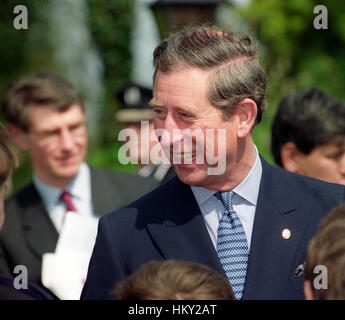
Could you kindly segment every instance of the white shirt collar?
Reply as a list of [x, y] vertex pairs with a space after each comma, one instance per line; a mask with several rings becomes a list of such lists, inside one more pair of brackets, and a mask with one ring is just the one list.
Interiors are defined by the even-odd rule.
[[[72, 196], [81, 199], [90, 200], [91, 198], [90, 168], [86, 163], [82, 163], [76, 175], [70, 184], [64, 189], [70, 192]], [[39, 193], [49, 212], [58, 202], [60, 195], [63, 190], [45, 183], [42, 181], [34, 174], [33, 177], [33, 182]]]
[[72, 196], [85, 200], [90, 200], [92, 199], [91, 190], [91, 179], [90, 168], [85, 162], [81, 164], [81, 165], [76, 176], [70, 184], [66, 189], [68, 191], [72, 194]]
[[[244, 180], [237, 186], [232, 190], [239, 196], [253, 205], [256, 206], [259, 190], [260, 183], [262, 174], [262, 166], [258, 151], [255, 145], [254, 146], [256, 153], [256, 158], [255, 162], [253, 166]], [[192, 190], [199, 207], [218, 191], [216, 191], [207, 189], [203, 187], [191, 186]]]

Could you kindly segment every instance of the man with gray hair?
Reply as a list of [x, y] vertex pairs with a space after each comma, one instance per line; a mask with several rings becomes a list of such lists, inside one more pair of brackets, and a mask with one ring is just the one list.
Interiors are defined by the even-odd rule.
[[[157, 136], [166, 155], [173, 163], [178, 177], [129, 205], [101, 218], [99, 223], [98, 234], [82, 295], [82, 299], [110, 299], [109, 289], [150, 260], [163, 260], [172, 259], [196, 262], [210, 267], [226, 276], [237, 299], [303, 299], [303, 279], [295, 273], [296, 268], [304, 262], [307, 243], [314, 233], [320, 220], [329, 209], [343, 202], [345, 193], [344, 187], [293, 174], [270, 165], [259, 155], [251, 134], [255, 126], [260, 123], [265, 106], [266, 76], [256, 57], [256, 51], [249, 37], [235, 35], [217, 27], [198, 26], [187, 28], [171, 36], [155, 49], [153, 62], [155, 67], [152, 106], [156, 114], [154, 122]], [[213, 170], [221, 164], [225, 167], [221, 172]]]

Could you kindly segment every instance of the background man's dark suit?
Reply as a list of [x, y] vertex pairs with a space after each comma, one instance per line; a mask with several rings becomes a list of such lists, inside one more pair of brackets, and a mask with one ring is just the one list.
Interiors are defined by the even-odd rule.
[[[42, 254], [48, 252], [54, 252], [58, 238], [58, 234], [45, 208], [42, 200], [34, 185], [31, 183], [9, 199], [6, 203], [5, 209], [6, 215], [5, 223], [3, 229], [0, 234], [0, 274], [12, 274], [13, 270], [16, 265], [25, 265], [28, 269], [28, 273], [29, 281], [34, 283], [41, 284], [41, 264]], [[92, 198], [94, 212], [97, 216], [101, 216], [125, 205], [133, 201], [154, 188], [157, 184], [152, 178], [143, 178], [112, 170], [97, 169], [90, 167]]]
[[143, 177], [149, 177], [155, 180], [159, 186], [160, 185], [163, 184], [167, 182], [173, 178], [176, 177], [176, 173], [174, 167], [171, 165], [166, 172], [161, 173], [157, 174], [157, 171], [159, 171], [161, 165], [153, 165], [151, 168], [151, 172], [148, 174], [144, 173], [144, 175], [141, 170], [143, 170], [144, 169], [140, 169], [138, 172], [139, 175]]
[[[89, 267], [88, 277], [82, 293], [82, 299], [106, 299], [113, 298], [110, 291], [117, 282], [136, 270], [143, 264], [151, 260], [174, 259], [191, 261], [204, 264], [224, 274], [223, 269], [204, 223], [200, 210], [189, 186], [176, 178], [124, 208], [101, 218], [96, 243]], [[306, 177], [293, 174], [270, 165], [262, 159], [263, 169], [253, 229], [244, 299], [303, 299], [303, 278], [293, 274], [298, 266], [304, 263], [307, 244], [316, 231], [319, 222], [331, 208], [344, 202], [345, 193], [344, 186], [330, 184]], [[285, 241], [281, 235], [284, 228], [291, 229], [291, 237]]]

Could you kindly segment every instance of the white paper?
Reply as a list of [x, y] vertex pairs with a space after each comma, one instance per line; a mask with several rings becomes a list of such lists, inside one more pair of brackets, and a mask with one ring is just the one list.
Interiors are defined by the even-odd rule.
[[96, 239], [98, 219], [90, 217], [84, 217], [79, 215], [74, 212], [70, 212], [66, 214], [65, 221], [58, 240], [55, 252], [57, 253], [63, 251], [67, 249], [71, 249], [83, 252], [91, 252], [93, 248]]
[[89, 261], [91, 256], [97, 233], [98, 218], [83, 217], [72, 212], [67, 214], [62, 231], [58, 240], [55, 253], [47, 253], [43, 255], [42, 266], [42, 283], [62, 300], [79, 300], [84, 283], [86, 279]]

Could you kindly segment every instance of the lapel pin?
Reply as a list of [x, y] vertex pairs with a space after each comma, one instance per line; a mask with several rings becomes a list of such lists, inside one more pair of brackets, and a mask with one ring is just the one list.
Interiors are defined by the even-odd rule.
[[300, 277], [304, 276], [304, 272], [306, 264], [306, 262], [305, 262], [302, 264], [298, 265], [296, 269], [294, 274], [299, 277]]
[[282, 234], [283, 239], [288, 240], [291, 236], [291, 231], [288, 229], [283, 229]]

